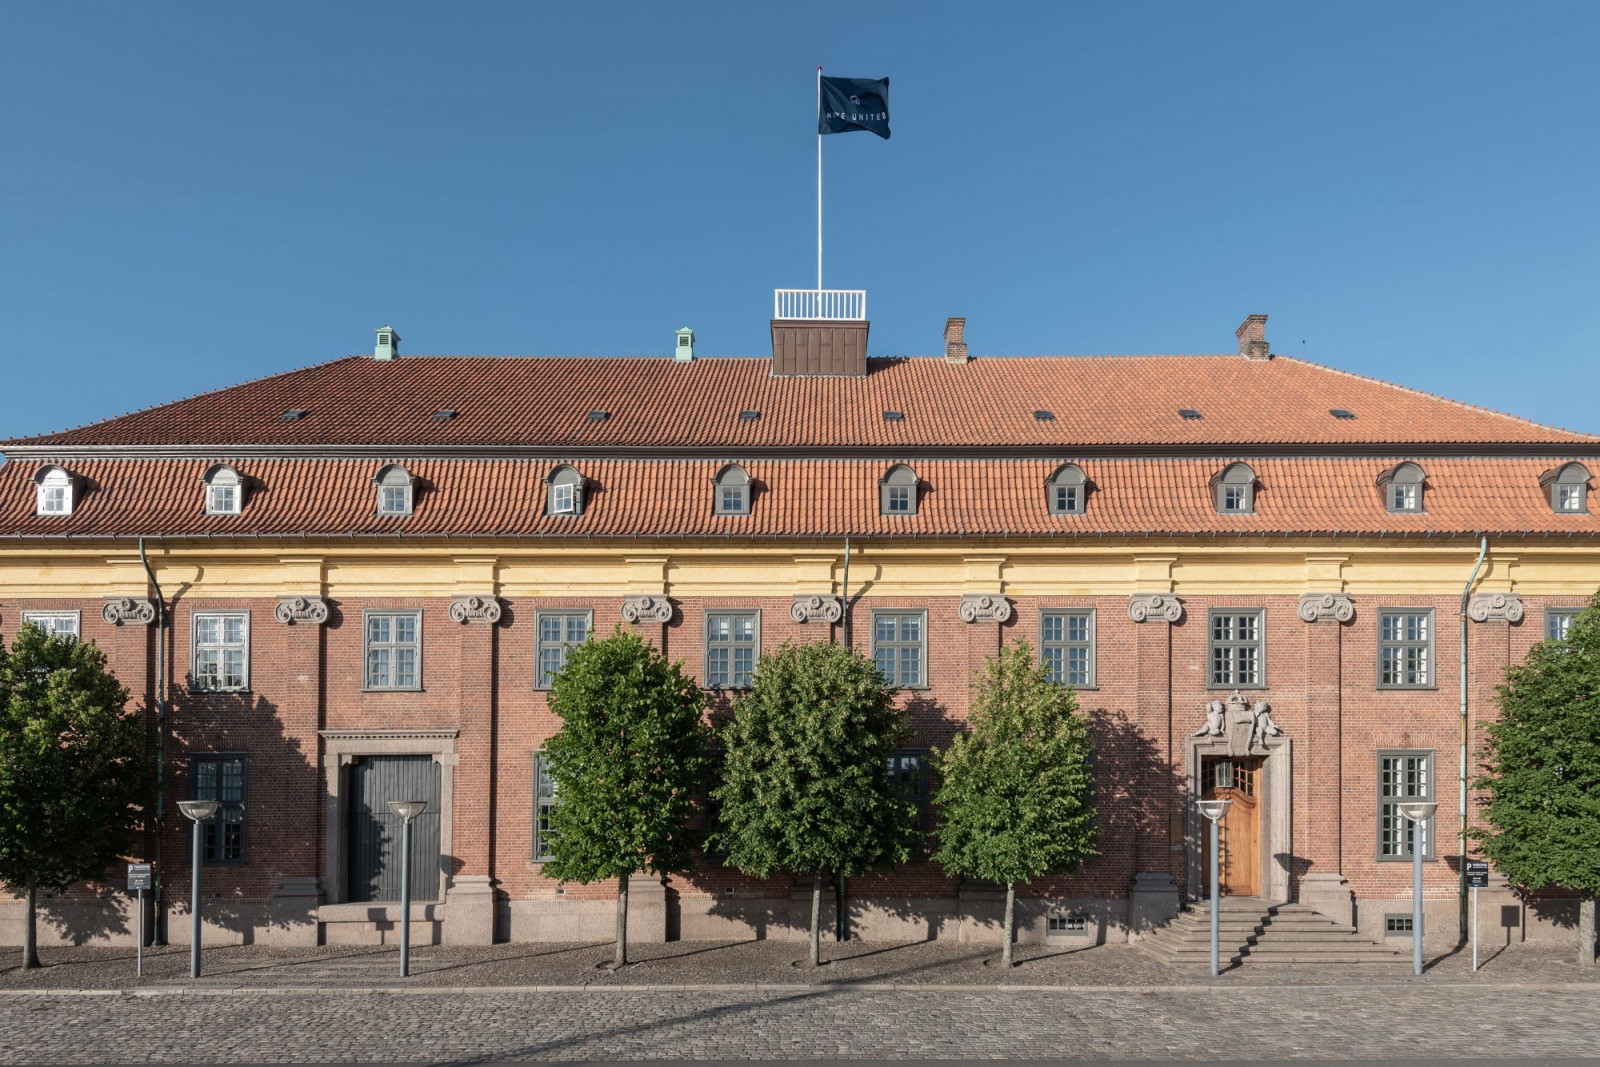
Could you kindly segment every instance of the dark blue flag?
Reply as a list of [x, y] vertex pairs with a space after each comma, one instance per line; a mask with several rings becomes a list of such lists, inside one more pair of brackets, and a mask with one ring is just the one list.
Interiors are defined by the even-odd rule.
[[889, 79], [864, 79], [820, 76], [819, 135], [865, 130], [886, 139], [890, 138], [888, 104]]

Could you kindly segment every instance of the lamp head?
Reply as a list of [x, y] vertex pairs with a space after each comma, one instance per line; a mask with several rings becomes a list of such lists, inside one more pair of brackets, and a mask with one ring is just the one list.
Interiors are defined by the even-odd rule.
[[388, 806], [393, 813], [407, 822], [419, 815], [426, 809], [427, 800], [407, 800], [401, 801], [388, 801]]
[[1197, 806], [1201, 814], [1210, 821], [1216, 822], [1224, 818], [1233, 803], [1232, 799], [1223, 798], [1219, 799], [1208, 799], [1198, 801]]
[[1433, 816], [1438, 806], [1436, 802], [1408, 802], [1398, 805], [1399, 811], [1410, 821], [1419, 823], [1425, 821]]
[[213, 816], [221, 805], [215, 800], [187, 800], [178, 802], [180, 809], [184, 815], [196, 822], [201, 822]]

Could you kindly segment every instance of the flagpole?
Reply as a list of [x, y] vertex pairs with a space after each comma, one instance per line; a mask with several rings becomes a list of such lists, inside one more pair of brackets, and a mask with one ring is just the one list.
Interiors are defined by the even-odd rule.
[[819, 65], [817, 69], [817, 112], [819, 120], [817, 140], [817, 291], [822, 291], [823, 274], [822, 199], [822, 134], [820, 124], [822, 101], [820, 81], [823, 68]]

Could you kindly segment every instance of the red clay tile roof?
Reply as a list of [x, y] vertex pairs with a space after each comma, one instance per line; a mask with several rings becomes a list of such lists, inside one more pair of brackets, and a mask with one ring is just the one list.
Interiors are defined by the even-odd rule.
[[1052, 459], [907, 459], [923, 483], [917, 515], [889, 518], [878, 514], [878, 480], [890, 465], [883, 461], [835, 459], [750, 459], [744, 464], [756, 486], [752, 514], [735, 518], [711, 514], [712, 478], [723, 463], [715, 460], [571, 459], [589, 483], [586, 512], [577, 518], [544, 516], [546, 461], [506, 459], [411, 459], [396, 455], [421, 482], [412, 517], [376, 518], [374, 478], [383, 460], [233, 459], [253, 486], [240, 516], [208, 516], [201, 513], [204, 460], [96, 458], [67, 464], [89, 487], [70, 517], [36, 518], [32, 461], [0, 466], [0, 534], [29, 538], [48, 536], [296, 537], [300, 536], [773, 537], [909, 536], [1240, 535], [1337, 532], [1404, 536], [1481, 533], [1600, 536], [1600, 514], [1554, 515], [1537, 479], [1562, 458], [1434, 458], [1421, 462], [1427, 474], [1426, 515], [1387, 514], [1374, 481], [1394, 458], [1249, 458], [1259, 480], [1255, 515], [1218, 515], [1207, 482], [1223, 463], [1206, 459], [1089, 459], [1081, 462], [1092, 486], [1085, 516], [1047, 515], [1044, 485], [1058, 463]]
[[[297, 370], [67, 431], [8, 442], [9, 446], [187, 446], [545, 447], [561, 450], [957, 448], [995, 446], [1043, 451], [1079, 448], [1310, 445], [1544, 444], [1600, 448], [1600, 437], [1569, 432], [1286, 357], [1259, 362], [1228, 356], [987, 357], [956, 365], [937, 358], [874, 359], [865, 378], [771, 378], [768, 359], [704, 358], [683, 365], [666, 358], [480, 357], [402, 357], [390, 363], [357, 356]], [[460, 413], [449, 421], [434, 421], [433, 412], [448, 408]], [[886, 408], [904, 412], [904, 421], [885, 421]], [[288, 409], [305, 409], [305, 418], [283, 421]], [[603, 422], [585, 419], [592, 409], [610, 413]], [[1200, 411], [1197, 421], [1179, 417], [1181, 407]], [[739, 421], [741, 409], [761, 412], [755, 421]], [[1332, 417], [1335, 407], [1354, 412], [1353, 420]], [[1035, 410], [1053, 412], [1053, 421], [1036, 420]]]

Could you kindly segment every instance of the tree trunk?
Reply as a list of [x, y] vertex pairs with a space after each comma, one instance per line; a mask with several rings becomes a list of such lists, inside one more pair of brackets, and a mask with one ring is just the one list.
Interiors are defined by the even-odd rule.
[[1580, 966], [1588, 967], [1596, 965], [1596, 926], [1597, 898], [1590, 894], [1580, 899], [1579, 906], [1578, 937], [1578, 956]]
[[1002, 957], [1001, 964], [1003, 969], [1010, 969], [1013, 965], [1014, 917], [1015, 892], [1014, 883], [1008, 882], [1006, 886], [1006, 894], [1004, 911]]
[[29, 878], [26, 885], [26, 911], [23, 941], [24, 969], [32, 969], [41, 967], [37, 952], [36, 927], [36, 885], [33, 878]]
[[812, 967], [820, 966], [820, 909], [823, 881], [823, 876], [820, 872], [814, 875], [811, 909], [809, 961]]
[[627, 918], [629, 883], [630, 876], [625, 874], [620, 880], [617, 903], [616, 926], [616, 950], [614, 963], [616, 968], [623, 968], [627, 963]]

